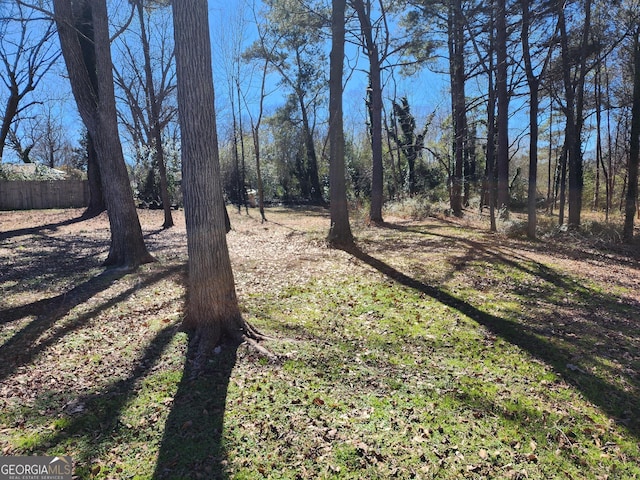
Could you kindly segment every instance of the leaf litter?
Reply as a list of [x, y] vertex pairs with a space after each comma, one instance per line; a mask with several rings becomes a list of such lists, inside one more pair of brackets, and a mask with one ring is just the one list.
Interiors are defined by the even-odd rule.
[[[322, 239], [328, 223], [325, 213], [270, 209], [267, 223], [261, 224], [257, 216], [231, 214], [233, 229], [228, 238], [238, 293], [245, 314], [268, 334], [284, 339], [272, 343], [283, 359], [281, 365], [264, 365], [248, 351], [240, 350], [228, 390], [224, 439], [226, 458], [222, 463], [232, 477], [334, 478], [544, 478], [589, 472], [593, 478], [615, 478], [638, 465], [638, 329], [629, 313], [637, 313], [639, 276], [637, 262], [614, 251], [596, 259], [593, 249], [578, 245], [573, 252], [487, 235], [451, 221], [390, 219], [401, 231], [355, 226], [363, 250], [425, 285], [436, 285], [505, 318], [517, 319], [522, 328], [548, 340], [563, 358], [538, 357], [487, 326], [477, 325], [426, 296], [391, 281], [370, 265], [341, 251], [327, 249]], [[183, 314], [186, 243], [182, 214], [175, 211], [177, 227], [163, 231], [159, 212], [139, 211], [147, 242], [159, 262], [128, 275], [98, 281], [109, 237], [105, 215], [85, 222], [69, 223], [80, 211], [1, 212], [0, 262], [11, 267], [0, 274], [1, 309], [11, 317], [0, 325], [4, 363], [0, 388], [0, 445], [5, 455], [47, 451], [73, 419], [105, 421], [97, 410], [125, 395], [131, 405], [121, 412], [122, 426], [101, 435], [102, 423], [89, 438], [112, 446], [98, 449], [68, 439], [56, 445], [87, 460], [86, 478], [123, 478], [128, 472], [149, 477], [184, 362], [185, 340], [177, 333], [164, 353], [142, 365], [143, 353], [165, 327], [178, 325]], [[614, 407], [598, 398], [591, 404], [580, 393], [591, 379], [603, 379], [619, 391]], [[145, 449], [136, 448], [135, 429], [154, 441]], [[135, 377], [132, 393], [112, 387]], [[147, 388], [160, 390], [152, 401], [142, 397]], [[184, 434], [194, 429], [193, 419], [180, 424]], [[537, 308], [521, 307], [535, 295]], [[88, 293], [74, 287], [87, 283]]]

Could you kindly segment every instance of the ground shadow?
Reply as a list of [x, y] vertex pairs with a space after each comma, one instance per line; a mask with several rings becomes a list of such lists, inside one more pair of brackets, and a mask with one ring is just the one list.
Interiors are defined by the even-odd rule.
[[[509, 237], [501, 237], [500, 243], [508, 245], [517, 245], [518, 249], [539, 253], [544, 253], [592, 263], [599, 263], [605, 261], [609, 264], [615, 264], [640, 268], [640, 250], [633, 245], [611, 242], [598, 242], [585, 236], [581, 238], [573, 236], [571, 232], [559, 233], [556, 237], [544, 239], [529, 239]], [[378, 226], [386, 229], [421, 235], [431, 235], [458, 242], [475, 243], [471, 240], [437, 233], [436, 230], [443, 227], [430, 225], [426, 227], [422, 226], [406, 225], [402, 223], [396, 223], [384, 222]], [[487, 238], [495, 234], [481, 228], [470, 226], [462, 226], [450, 220], [437, 219], [444, 226], [473, 231]], [[593, 243], [598, 243], [594, 247]]]
[[178, 325], [168, 325], [158, 332], [145, 349], [141, 356], [134, 363], [135, 367], [128, 376], [114, 381], [99, 392], [82, 395], [69, 404], [72, 411], [67, 413], [69, 420], [62, 429], [51, 435], [44, 436], [41, 441], [33, 446], [27, 453], [43, 455], [52, 450], [63, 448], [66, 442], [71, 441], [77, 445], [78, 451], [74, 456], [76, 474], [80, 478], [93, 478], [91, 460], [100, 456], [105, 444], [113, 442], [121, 430], [128, 428], [120, 420], [122, 411], [134, 396], [142, 380], [152, 372], [178, 330]]
[[[598, 406], [608, 415], [615, 420], [623, 423], [635, 437], [640, 438], [640, 403], [638, 393], [640, 387], [635, 379], [627, 378], [634, 387], [627, 390], [612, 384], [584, 370], [576, 371], [573, 367], [573, 352], [568, 343], [554, 342], [551, 334], [548, 336], [542, 335], [527, 325], [488, 313], [466, 301], [440, 288], [424, 283], [405, 274], [386, 263], [364, 252], [357, 246], [344, 249], [345, 251], [398, 283], [418, 291], [465, 315], [485, 327], [494, 334], [530, 353], [534, 357], [539, 359], [549, 365], [569, 383], [577, 387], [585, 397]], [[603, 402], [602, 398], [607, 398], [608, 402]]]
[[76, 287], [55, 297], [38, 301], [34, 303], [0, 311], [0, 317], [5, 322], [13, 321], [31, 316], [36, 316], [0, 346], [0, 357], [2, 361], [0, 368], [0, 381], [6, 378], [18, 367], [30, 363], [40, 353], [66, 335], [80, 328], [93, 319], [101, 312], [118, 304], [140, 289], [153, 284], [170, 275], [182, 269], [182, 264], [158, 272], [150, 276], [143, 281], [134, 285], [111, 299], [83, 313], [73, 320], [58, 326], [44, 339], [39, 338], [53, 327], [69, 313], [73, 308], [85, 302], [108, 288], [118, 280], [124, 276], [126, 272], [115, 270], [108, 270]]
[[0, 242], [15, 237], [29, 235], [35, 235], [40, 234], [45, 231], [55, 231], [61, 227], [71, 225], [85, 221], [96, 217], [97, 215], [83, 213], [83, 215], [58, 222], [31, 227], [22, 228], [4, 232], [0, 231]]
[[226, 456], [223, 444], [223, 426], [229, 380], [237, 358], [237, 344], [228, 344], [221, 347], [220, 352], [212, 356], [206, 365], [195, 367], [194, 354], [191, 345], [187, 353], [183, 375], [173, 402], [172, 409], [166, 422], [153, 479], [191, 479], [195, 478], [218, 479], [225, 479], [229, 478], [225, 470]]

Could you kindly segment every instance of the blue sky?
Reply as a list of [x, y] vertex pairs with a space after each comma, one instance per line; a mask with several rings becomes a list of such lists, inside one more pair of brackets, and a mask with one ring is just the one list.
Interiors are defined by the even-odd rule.
[[[220, 132], [222, 136], [229, 123], [230, 103], [228, 96], [226, 73], [224, 66], [225, 48], [237, 35], [239, 24], [242, 31], [242, 48], [248, 47], [256, 36], [256, 31], [251, 8], [244, 6], [252, 0], [210, 0], [209, 16], [213, 56], [214, 76]], [[451, 108], [448, 93], [448, 76], [442, 73], [436, 74], [425, 68], [421, 72], [409, 78], [396, 75], [397, 83], [396, 92], [397, 97], [408, 96], [413, 114], [417, 117], [419, 126], [428, 115], [437, 109], [443, 118]], [[40, 91], [34, 92], [32, 98], [44, 100], [54, 98], [52, 105], [53, 114], [60, 119], [63, 129], [73, 144], [77, 145], [82, 127], [62, 64], [50, 72]], [[346, 126], [352, 130], [365, 129], [366, 121], [365, 105], [364, 101], [367, 82], [366, 74], [358, 72], [350, 78], [345, 91], [345, 102]], [[277, 87], [277, 75], [271, 74], [268, 90], [272, 92], [265, 101], [265, 114], [271, 113], [285, 101], [281, 89]], [[249, 92], [252, 87], [255, 92], [259, 81], [258, 73], [252, 78], [250, 67], [245, 67], [243, 71], [243, 88]], [[115, 7], [120, 2], [123, 7], [115, 9], [116, 14], [110, 13], [112, 20], [118, 22], [118, 17], [126, 13], [126, 0], [116, 0]], [[255, 94], [247, 96], [249, 107], [256, 108], [257, 98]], [[5, 148], [5, 162], [14, 160], [10, 148]], [[359, 60], [362, 70], [366, 69], [364, 56], [360, 53]], [[392, 96], [393, 91], [389, 87], [384, 94], [386, 100]], [[355, 47], [351, 46], [346, 49], [352, 56], [356, 56]], [[437, 65], [440, 71], [446, 71], [446, 65]], [[246, 128], [250, 128], [246, 118]], [[514, 135], [519, 130], [514, 127]]]

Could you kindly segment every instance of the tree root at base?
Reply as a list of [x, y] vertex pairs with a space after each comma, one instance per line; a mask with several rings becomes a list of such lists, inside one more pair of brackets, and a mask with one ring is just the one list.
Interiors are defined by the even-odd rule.
[[189, 342], [189, 351], [188, 355], [191, 366], [191, 373], [190, 378], [194, 379], [204, 372], [209, 360], [222, 353], [222, 349], [226, 346], [235, 350], [241, 345], [245, 345], [256, 353], [259, 357], [267, 359], [271, 363], [278, 363], [279, 357], [264, 346], [260, 342], [271, 340], [276, 340], [276, 338], [263, 334], [253, 326], [247, 322], [243, 322], [243, 329], [235, 332], [226, 332], [214, 342], [207, 338], [206, 332], [192, 332], [193, 335]]

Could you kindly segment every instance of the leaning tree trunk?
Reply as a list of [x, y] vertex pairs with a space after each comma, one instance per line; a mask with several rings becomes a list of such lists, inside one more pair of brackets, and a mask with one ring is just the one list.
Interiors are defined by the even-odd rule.
[[[118, 133], [106, 0], [90, 0], [74, 5], [81, 9], [79, 16], [75, 15], [71, 0], [54, 0], [54, 7], [61, 48], [80, 115], [94, 142], [97, 159], [100, 166], [101, 182], [111, 229], [111, 247], [104, 265], [128, 268], [134, 268], [143, 263], [154, 261], [145, 246], [129, 180]], [[89, 18], [93, 36], [93, 52], [95, 56], [95, 69], [86, 63], [81, 41], [81, 35], [75, 27], [78, 23]]]
[[184, 324], [185, 329], [192, 333], [199, 353], [206, 355], [214, 347], [226, 338], [236, 341], [250, 332], [240, 313], [226, 239], [224, 215], [225, 211], [222, 192], [214, 103], [214, 95], [208, 17], [208, 5], [206, 0], [174, 0], [173, 4], [178, 104], [181, 135], [184, 200], [189, 266], [187, 288], [187, 308]]

